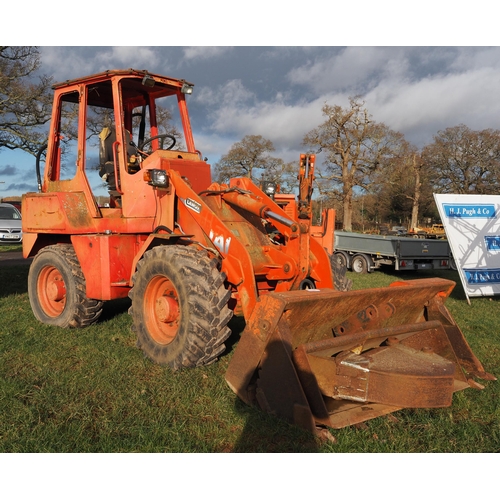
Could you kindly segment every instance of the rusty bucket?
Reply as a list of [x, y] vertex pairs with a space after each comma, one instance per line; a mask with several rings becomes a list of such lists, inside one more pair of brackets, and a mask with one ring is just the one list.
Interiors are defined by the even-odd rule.
[[431, 278], [393, 283], [390, 287], [344, 292], [329, 290], [309, 290], [273, 293], [261, 297], [246, 326], [226, 373], [226, 381], [235, 393], [245, 402], [312, 431], [319, 425], [338, 429], [405, 408], [436, 408], [450, 406], [454, 392], [470, 387], [483, 388], [472, 377], [493, 380], [473, 353], [459, 328], [444, 304], [456, 283], [444, 279]]

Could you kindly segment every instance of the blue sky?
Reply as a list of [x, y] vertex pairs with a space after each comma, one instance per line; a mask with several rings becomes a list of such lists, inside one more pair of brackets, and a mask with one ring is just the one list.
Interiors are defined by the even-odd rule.
[[[464, 45], [443, 45], [456, 41], [455, 30], [447, 37], [439, 17], [420, 14], [404, 17], [402, 24], [392, 17], [385, 25], [378, 23], [377, 37], [366, 36], [374, 26], [366, 20], [356, 26], [366, 35], [354, 39], [379, 41], [379, 45], [323, 45], [327, 40], [334, 43], [339, 39], [353, 40], [353, 34], [343, 37], [333, 19], [331, 29], [337, 36], [325, 37], [325, 19], [311, 14], [310, 20], [295, 18], [282, 37], [279, 31], [271, 37], [259, 36], [271, 24], [269, 19], [256, 24], [257, 14], [264, 4], [256, 2], [252, 12], [239, 18], [243, 39], [233, 36], [238, 45], [226, 44], [237, 27], [229, 22], [224, 27], [224, 36], [218, 37], [215, 27], [210, 25], [210, 34], [205, 37], [207, 23], [198, 20], [193, 29], [182, 29], [173, 37], [169, 28], [165, 37], [139, 30], [140, 37], [118, 36], [111, 41], [121, 43], [115, 47], [104, 38], [102, 46], [82, 46], [81, 37], [57, 37], [57, 41], [64, 39], [69, 43], [61, 47], [50, 40], [33, 40], [40, 48], [43, 73], [53, 76], [56, 82], [110, 69], [132, 67], [188, 80], [196, 85], [188, 103], [197, 147], [212, 165], [237, 141], [249, 134], [257, 134], [271, 140], [276, 148], [275, 155], [287, 161], [296, 160], [303, 151], [302, 140], [305, 134], [323, 121], [321, 110], [324, 103], [347, 105], [349, 96], [362, 95], [373, 118], [404, 134], [408, 140], [419, 146], [429, 143], [439, 130], [463, 123], [475, 130], [490, 128], [500, 129], [500, 47], [470, 46], [470, 39], [481, 42], [481, 38], [469, 38]], [[0, 198], [36, 189], [33, 158], [25, 154], [0, 151]], [[411, 33], [424, 33], [432, 46], [421, 46], [402, 34], [405, 28]], [[402, 43], [390, 46], [382, 34], [390, 29]], [[129, 46], [125, 43], [134, 40], [164, 42], [150, 46]], [[194, 41], [200, 44], [192, 46], [163, 45], [173, 38], [178, 41]], [[468, 13], [460, 22], [473, 24], [475, 14]], [[275, 42], [268, 45], [251, 45], [250, 40]], [[160, 17], [169, 26], [168, 7]], [[100, 185], [100, 178], [92, 179], [93, 186]], [[481, 28], [488, 29], [488, 19], [484, 20]], [[318, 40], [317, 45], [300, 45]], [[215, 43], [206, 46], [201, 40]], [[317, 36], [320, 28], [323, 38]]]

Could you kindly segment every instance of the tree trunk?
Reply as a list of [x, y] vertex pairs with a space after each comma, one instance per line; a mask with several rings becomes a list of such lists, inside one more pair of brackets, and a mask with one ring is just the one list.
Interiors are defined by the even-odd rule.
[[414, 230], [417, 228], [418, 224], [419, 205], [419, 201], [421, 193], [420, 168], [416, 164], [416, 159], [414, 154], [413, 161], [413, 168], [415, 176], [415, 186], [413, 200], [411, 222], [411, 229]]
[[[343, 210], [343, 229], [346, 231], [352, 231], [352, 188], [344, 189]], [[345, 188], [345, 183], [344, 186]]]

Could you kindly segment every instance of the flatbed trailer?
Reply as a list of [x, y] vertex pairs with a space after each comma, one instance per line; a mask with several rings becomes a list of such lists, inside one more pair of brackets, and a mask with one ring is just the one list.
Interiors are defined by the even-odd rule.
[[401, 270], [454, 269], [454, 265], [450, 247], [447, 240], [433, 239], [416, 239], [409, 237], [387, 236], [364, 234], [340, 231], [335, 231], [334, 235], [333, 256], [350, 270], [359, 273], [371, 272], [383, 266], [393, 266], [397, 271]]

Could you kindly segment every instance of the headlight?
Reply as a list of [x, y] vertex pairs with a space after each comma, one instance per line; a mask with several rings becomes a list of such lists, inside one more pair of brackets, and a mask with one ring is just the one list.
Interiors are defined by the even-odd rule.
[[144, 180], [150, 185], [154, 187], [167, 188], [169, 185], [169, 179], [166, 171], [158, 169], [150, 169], [144, 171], [143, 176]]
[[274, 199], [274, 197], [277, 191], [277, 184], [273, 182], [269, 181], [263, 181], [262, 184], [262, 188], [265, 194], [271, 198], [272, 199]]

